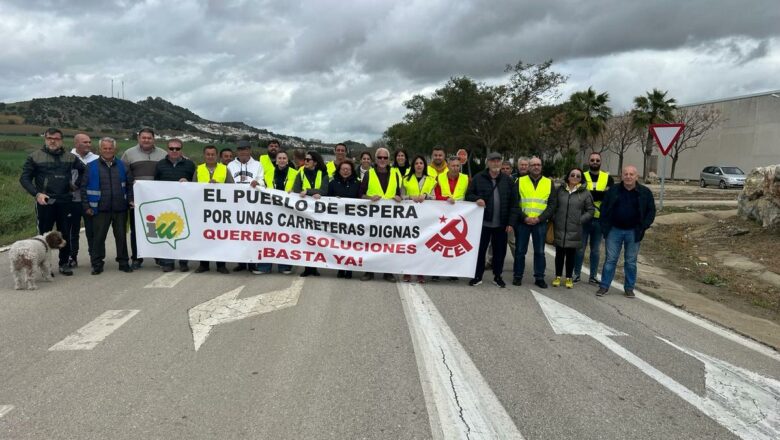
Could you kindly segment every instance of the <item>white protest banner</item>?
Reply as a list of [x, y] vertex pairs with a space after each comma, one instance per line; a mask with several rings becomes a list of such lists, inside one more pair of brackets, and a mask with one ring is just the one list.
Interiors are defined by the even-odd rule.
[[469, 202], [426, 201], [422, 202], [383, 200], [377, 201], [323, 197], [318, 200], [276, 190], [254, 189], [244, 185], [138, 181], [134, 184], [134, 193], [138, 252], [141, 257], [211, 261], [279, 263], [323, 268], [404, 274], [472, 277], [475, 270], [484, 209]]

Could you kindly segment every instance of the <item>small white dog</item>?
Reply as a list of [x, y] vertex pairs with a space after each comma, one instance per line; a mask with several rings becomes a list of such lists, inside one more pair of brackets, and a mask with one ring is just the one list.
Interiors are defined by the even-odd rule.
[[24, 288], [31, 290], [37, 289], [35, 282], [35, 270], [39, 269], [44, 281], [51, 281], [53, 275], [51, 263], [51, 250], [63, 248], [67, 244], [59, 231], [52, 231], [51, 232], [28, 239], [18, 241], [13, 244], [9, 251], [9, 257], [16, 290], [20, 290]]

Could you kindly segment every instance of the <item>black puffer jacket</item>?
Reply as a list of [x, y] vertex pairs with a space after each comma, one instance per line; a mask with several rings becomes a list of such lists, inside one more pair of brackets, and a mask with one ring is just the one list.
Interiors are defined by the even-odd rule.
[[582, 243], [582, 225], [591, 219], [595, 211], [591, 194], [584, 186], [579, 186], [574, 192], [569, 193], [564, 182], [558, 188], [554, 190], [553, 205], [554, 212], [552, 218], [554, 225], [554, 245], [558, 247], [567, 248], [579, 248]]
[[[499, 192], [500, 202], [499, 212], [500, 216], [498, 223], [500, 227], [513, 226], [517, 220], [519, 208], [518, 195], [518, 189], [509, 176], [499, 173], [496, 183]], [[484, 218], [485, 223], [491, 221], [493, 214], [493, 184], [488, 170], [483, 170], [474, 176], [468, 187], [465, 199], [473, 202], [480, 199], [485, 200]]]
[[28, 157], [24, 165], [19, 181], [23, 188], [34, 197], [39, 193], [45, 193], [57, 203], [71, 202], [73, 188], [71, 187], [72, 171], [77, 171], [76, 183], [81, 181], [85, 168], [84, 164], [73, 154], [62, 149], [51, 151], [48, 147], [44, 146], [40, 149], [32, 152]]
[[338, 175], [334, 175], [334, 179], [329, 181], [328, 186], [327, 196], [331, 197], [352, 198], [359, 198], [360, 190], [360, 183], [354, 174], [349, 177], [350, 178], [344, 179]]
[[183, 158], [175, 163], [171, 162], [168, 157], [167, 157], [157, 162], [154, 180], [163, 181], [178, 181], [183, 178], [189, 181], [196, 172], [196, 167], [193, 161], [189, 159]]

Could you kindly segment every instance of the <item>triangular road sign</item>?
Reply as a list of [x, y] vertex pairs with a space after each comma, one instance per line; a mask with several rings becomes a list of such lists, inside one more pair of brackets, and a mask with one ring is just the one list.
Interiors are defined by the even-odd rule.
[[659, 147], [661, 152], [664, 156], [668, 155], [671, 147], [681, 134], [685, 126], [683, 123], [675, 123], [671, 124], [651, 124], [649, 127], [650, 131]]

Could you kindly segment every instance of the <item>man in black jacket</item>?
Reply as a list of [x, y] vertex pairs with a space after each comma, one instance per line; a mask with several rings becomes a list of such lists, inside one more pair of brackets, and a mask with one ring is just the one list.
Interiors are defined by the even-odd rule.
[[126, 272], [133, 272], [130, 266], [126, 236], [126, 228], [128, 211], [132, 204], [132, 190], [133, 180], [130, 168], [125, 165], [122, 161], [116, 158], [116, 140], [107, 137], [100, 140], [99, 145], [99, 158], [88, 165], [81, 187], [81, 196], [85, 217], [91, 220], [93, 231], [91, 246], [92, 250], [91, 257], [92, 275], [98, 275], [103, 272], [104, 261], [106, 252], [105, 245], [109, 227], [113, 230], [116, 250], [116, 260], [119, 264], [119, 270]]
[[[58, 230], [66, 237], [70, 227], [72, 192], [71, 181], [80, 182], [85, 168], [83, 163], [71, 153], [63, 150], [63, 133], [57, 128], [48, 128], [45, 133], [45, 144], [42, 148], [31, 153], [24, 164], [20, 179], [20, 183], [25, 190], [35, 198], [38, 234], [43, 234], [52, 230], [55, 224]], [[74, 274], [68, 265], [70, 253], [70, 243], [66, 243], [64, 247], [59, 250], [59, 273], [68, 276]], [[72, 179], [74, 170], [76, 174], [76, 179]]]
[[[196, 171], [196, 166], [192, 160], [183, 157], [183, 142], [179, 139], [175, 138], [168, 141], [168, 153], [166, 157], [158, 162], [156, 167], [154, 180], [161, 181], [170, 181], [187, 182], [191, 180]], [[170, 259], [158, 259], [164, 273], [173, 271], [175, 261]], [[187, 272], [189, 268], [187, 260], [179, 260], [180, 272]]]
[[474, 286], [481, 284], [485, 268], [485, 259], [488, 245], [492, 243], [493, 251], [493, 262], [494, 284], [503, 289], [506, 285], [502, 278], [502, 274], [507, 245], [507, 236], [512, 230], [512, 225], [517, 221], [518, 197], [517, 189], [510, 177], [501, 172], [501, 154], [493, 152], [489, 154], [486, 161], [488, 168], [475, 175], [468, 188], [465, 200], [475, 202], [480, 206], [485, 208], [482, 227], [477, 264], [475, 271], [474, 278], [470, 280], [469, 285]]
[[625, 167], [622, 172], [622, 182], [611, 187], [604, 197], [601, 208], [601, 226], [606, 242], [606, 256], [599, 288], [596, 295], [601, 297], [607, 293], [614, 276], [621, 249], [625, 246], [624, 259], [624, 290], [626, 297], [635, 298], [634, 288], [637, 275], [637, 258], [641, 242], [645, 232], [653, 223], [656, 211], [652, 192], [646, 187], [638, 183], [638, 173], [636, 167], [630, 165]]

